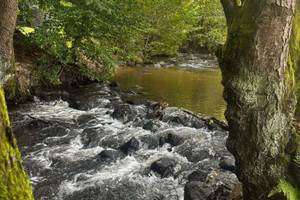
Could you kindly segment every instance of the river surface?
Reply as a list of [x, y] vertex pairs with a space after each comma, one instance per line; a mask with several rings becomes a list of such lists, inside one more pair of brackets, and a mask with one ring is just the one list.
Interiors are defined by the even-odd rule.
[[[144, 93], [144, 97], [153, 101], [164, 101], [168, 102], [170, 106], [181, 107], [197, 113], [212, 117], [213, 116], [224, 121], [224, 112], [226, 108], [226, 104], [222, 97], [223, 87], [221, 83], [222, 78], [221, 71], [218, 66], [217, 58], [205, 55], [182, 54], [175, 58], [157, 58], [154, 64], [146, 65], [142, 67], [122, 67], [118, 68], [115, 78], [112, 79], [125, 86], [139, 92], [139, 91]], [[140, 86], [141, 88], [136, 89], [136, 86]]]
[[[197, 62], [202, 59], [197, 57], [185, 62], [178, 61], [174, 69], [171, 65], [164, 68], [136, 68], [120, 68], [115, 79], [121, 86], [113, 89], [109, 83], [94, 84], [66, 91], [46, 91], [37, 92], [33, 102], [9, 108], [11, 120], [22, 156], [25, 169], [30, 178], [33, 188], [35, 199], [42, 200], [183, 200], [184, 194], [184, 188], [190, 174], [197, 170], [206, 175], [202, 178], [212, 191], [222, 184], [235, 182], [236, 178], [233, 172], [221, 169], [219, 165], [221, 158], [233, 158], [224, 146], [228, 132], [218, 125], [200, 118], [194, 113], [174, 107], [178, 106], [198, 112], [202, 111], [207, 115], [221, 116], [224, 109], [224, 103], [221, 99], [220, 70], [214, 65], [205, 65], [205, 63], [216, 63], [212, 60]], [[173, 172], [168, 176], [164, 177], [151, 168], [152, 164], [157, 161], [161, 164], [161, 160], [168, 160], [173, 163], [168, 169]], [[164, 109], [160, 105], [146, 101], [129, 102], [128, 99], [135, 99], [147, 97], [152, 100], [162, 100], [168, 102], [170, 106]], [[124, 152], [124, 145], [129, 141], [137, 141], [132, 152]], [[143, 88], [135, 87], [134, 91], [117, 89], [125, 86], [129, 88], [136, 85]]]

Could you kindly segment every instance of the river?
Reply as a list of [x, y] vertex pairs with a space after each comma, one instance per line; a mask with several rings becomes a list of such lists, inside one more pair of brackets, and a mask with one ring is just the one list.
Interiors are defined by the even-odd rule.
[[[24, 167], [32, 183], [35, 199], [40, 200], [152, 200], [182, 200], [184, 196], [184, 188], [192, 172], [197, 171], [201, 173], [201, 180], [212, 193], [220, 184], [231, 184], [236, 181], [235, 175], [230, 171], [222, 169], [219, 164], [223, 157], [233, 158], [225, 147], [227, 132], [222, 125], [198, 117], [197, 112], [201, 111], [206, 115], [222, 118], [225, 103], [221, 100], [222, 87], [220, 83], [220, 72], [216, 65], [214, 60], [204, 60], [198, 56], [192, 59], [160, 62], [163, 66], [156, 65], [136, 68], [131, 67], [119, 68], [114, 80], [119, 83], [119, 87], [113, 87], [109, 82], [99, 83], [68, 90], [44, 91], [37, 92], [33, 102], [28, 103], [9, 108], [10, 117], [22, 156]], [[146, 98], [153, 100], [161, 100], [170, 104], [166, 109], [163, 105], [143, 100], [131, 100]], [[153, 168], [154, 164], [165, 164], [167, 173]], [[177, 108], [192, 109], [195, 113]]]

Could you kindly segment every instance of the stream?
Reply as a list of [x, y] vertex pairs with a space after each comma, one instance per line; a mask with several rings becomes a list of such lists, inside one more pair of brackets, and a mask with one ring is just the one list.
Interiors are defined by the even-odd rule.
[[[226, 127], [220, 120], [204, 118], [202, 116], [214, 116], [219, 119], [223, 119], [225, 104], [221, 97], [222, 89], [220, 82], [220, 72], [216, 65], [214, 60], [209, 60], [200, 56], [195, 56], [191, 59], [186, 57], [182, 58], [155, 61], [155, 63], [145, 67], [128, 67], [120, 68], [113, 80], [66, 90], [46, 91], [38, 91], [32, 102], [9, 108], [10, 117], [22, 156], [25, 169], [31, 180], [35, 199], [40, 200], [153, 200], [184, 200], [184, 188], [187, 182], [196, 181], [208, 185], [203, 200], [221, 185], [233, 185], [237, 180], [233, 170], [220, 164], [225, 159], [234, 159], [224, 146], [227, 135]], [[201, 103], [195, 103], [197, 98]], [[117, 85], [111, 81], [118, 81]]]

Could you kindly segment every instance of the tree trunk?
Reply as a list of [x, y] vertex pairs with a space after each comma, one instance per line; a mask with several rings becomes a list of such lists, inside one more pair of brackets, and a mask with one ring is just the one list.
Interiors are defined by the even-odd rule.
[[13, 43], [13, 34], [14, 34], [17, 15], [18, 7], [18, 1], [16, 0], [0, 0], [0, 85], [2, 85], [8, 80], [9, 76], [13, 71], [13, 67], [11, 63], [12, 59]]
[[1, 86], [5, 81], [12, 65], [13, 57], [12, 51], [13, 39], [13, 35], [16, 21], [18, 6], [17, 0], [0, 0], [0, 199], [7, 200], [31, 200], [33, 197], [30, 182], [24, 171], [22, 164], [20, 153], [17, 147], [16, 142], [10, 125], [3, 91]]
[[291, 129], [292, 120], [295, 103], [295, 97], [293, 92], [294, 82], [294, 73], [289, 59], [289, 43], [293, 22], [293, 16], [295, 8], [295, 0], [245, 0], [239, 7], [235, 0], [221, 0], [227, 20], [228, 28], [228, 37], [219, 61], [223, 75], [224, 98], [228, 103], [225, 115], [229, 125], [229, 136], [227, 142], [227, 148], [236, 157], [237, 175], [243, 186], [244, 200], [252, 200], [267, 199], [268, 193], [281, 179], [285, 179], [299, 186], [299, 175], [291, 167], [291, 161], [295, 155], [299, 138]]

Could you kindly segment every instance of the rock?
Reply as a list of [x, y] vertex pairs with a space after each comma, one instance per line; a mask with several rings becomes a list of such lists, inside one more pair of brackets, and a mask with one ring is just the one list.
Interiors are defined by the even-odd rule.
[[155, 66], [153, 67], [157, 68], [161, 68], [161, 65], [158, 63], [157, 63], [153, 65]]
[[141, 105], [150, 106], [151, 103], [147, 100], [143, 99], [133, 99], [131, 100], [127, 100], [126, 103], [133, 105]]
[[104, 129], [99, 128], [86, 128], [88, 129], [84, 129], [84, 131], [82, 133], [81, 141], [83, 144], [85, 149], [87, 148], [91, 148], [95, 147], [100, 146], [101, 140], [102, 137], [106, 134]]
[[167, 136], [161, 136], [159, 140], [160, 145], [162, 146], [166, 143], [168, 143], [172, 145], [173, 146], [177, 146], [183, 143], [184, 141], [185, 140], [181, 137], [177, 135], [171, 134], [173, 133], [168, 133]]
[[47, 102], [52, 101], [58, 100], [69, 101], [71, 99], [71, 95], [67, 92], [63, 91], [58, 91], [46, 92], [38, 91], [34, 93], [36, 94], [35, 95], [39, 97], [40, 99], [44, 101], [49, 101]]
[[148, 130], [152, 132], [155, 132], [159, 130], [159, 128], [163, 127], [162, 126], [158, 120], [152, 120], [150, 121], [149, 121], [145, 124], [143, 125], [143, 129]]
[[181, 149], [180, 147], [177, 151], [177, 153], [185, 157], [191, 162], [196, 163], [210, 157], [210, 155], [209, 150], [203, 149], [200, 150], [196, 149], [192, 149], [183, 145]]
[[143, 148], [148, 149], [155, 149], [159, 146], [159, 142], [158, 141], [154, 136], [150, 135], [147, 135], [143, 136], [139, 138], [142, 143]]
[[136, 116], [138, 114], [136, 110], [129, 105], [127, 104], [122, 104], [118, 106], [117, 106], [111, 116], [114, 118], [115, 118], [124, 122], [128, 122], [133, 120]]
[[228, 198], [231, 193], [232, 189], [229, 187], [224, 185], [220, 185], [213, 193], [211, 193], [207, 199], [208, 200], [227, 200]]
[[161, 61], [158, 63], [162, 66], [165, 66], [166, 64], [166, 62], [165, 61]]
[[219, 164], [220, 168], [234, 172], [235, 170], [235, 159], [232, 157], [225, 156], [227, 157], [222, 157]]
[[103, 161], [115, 162], [117, 160], [125, 157], [125, 154], [123, 152], [115, 150], [104, 150], [97, 155], [97, 159]]
[[197, 170], [199, 171], [195, 171], [191, 173], [188, 177], [188, 180], [189, 182], [196, 181], [206, 182], [207, 178], [207, 177], [209, 174], [209, 172], [201, 171], [203, 170]]
[[119, 87], [119, 84], [118, 83], [114, 81], [115, 82], [111, 82], [109, 85], [109, 87], [116, 88], [114, 87]]
[[174, 168], [176, 164], [174, 160], [169, 158], [162, 158], [158, 160], [151, 164], [150, 170], [152, 170], [156, 172], [161, 175], [161, 178], [169, 177], [174, 175]]
[[206, 121], [206, 124], [209, 130], [228, 130], [228, 125], [224, 122], [220, 121], [213, 117], [213, 118], [210, 119]]
[[78, 117], [76, 122], [80, 125], [85, 124], [91, 121], [96, 119], [97, 118], [93, 115], [87, 115], [89, 114], [85, 115], [82, 115]]
[[129, 155], [139, 150], [139, 141], [134, 137], [132, 138], [127, 142], [123, 145], [122, 145], [120, 149], [121, 149], [121, 151], [127, 155]]
[[206, 121], [197, 117], [192, 116], [188, 114], [180, 114], [176, 116], [165, 116], [163, 119], [164, 122], [172, 122], [178, 124], [180, 124], [184, 126], [195, 128], [197, 129], [202, 128], [206, 126]]
[[140, 85], [136, 85], [131, 88], [136, 89], [142, 89], [144, 87], [138, 86]]
[[189, 182], [185, 185], [184, 192], [184, 200], [206, 200], [209, 195], [211, 194], [212, 188], [210, 185], [203, 182], [197, 181], [192, 181], [194, 182]]

